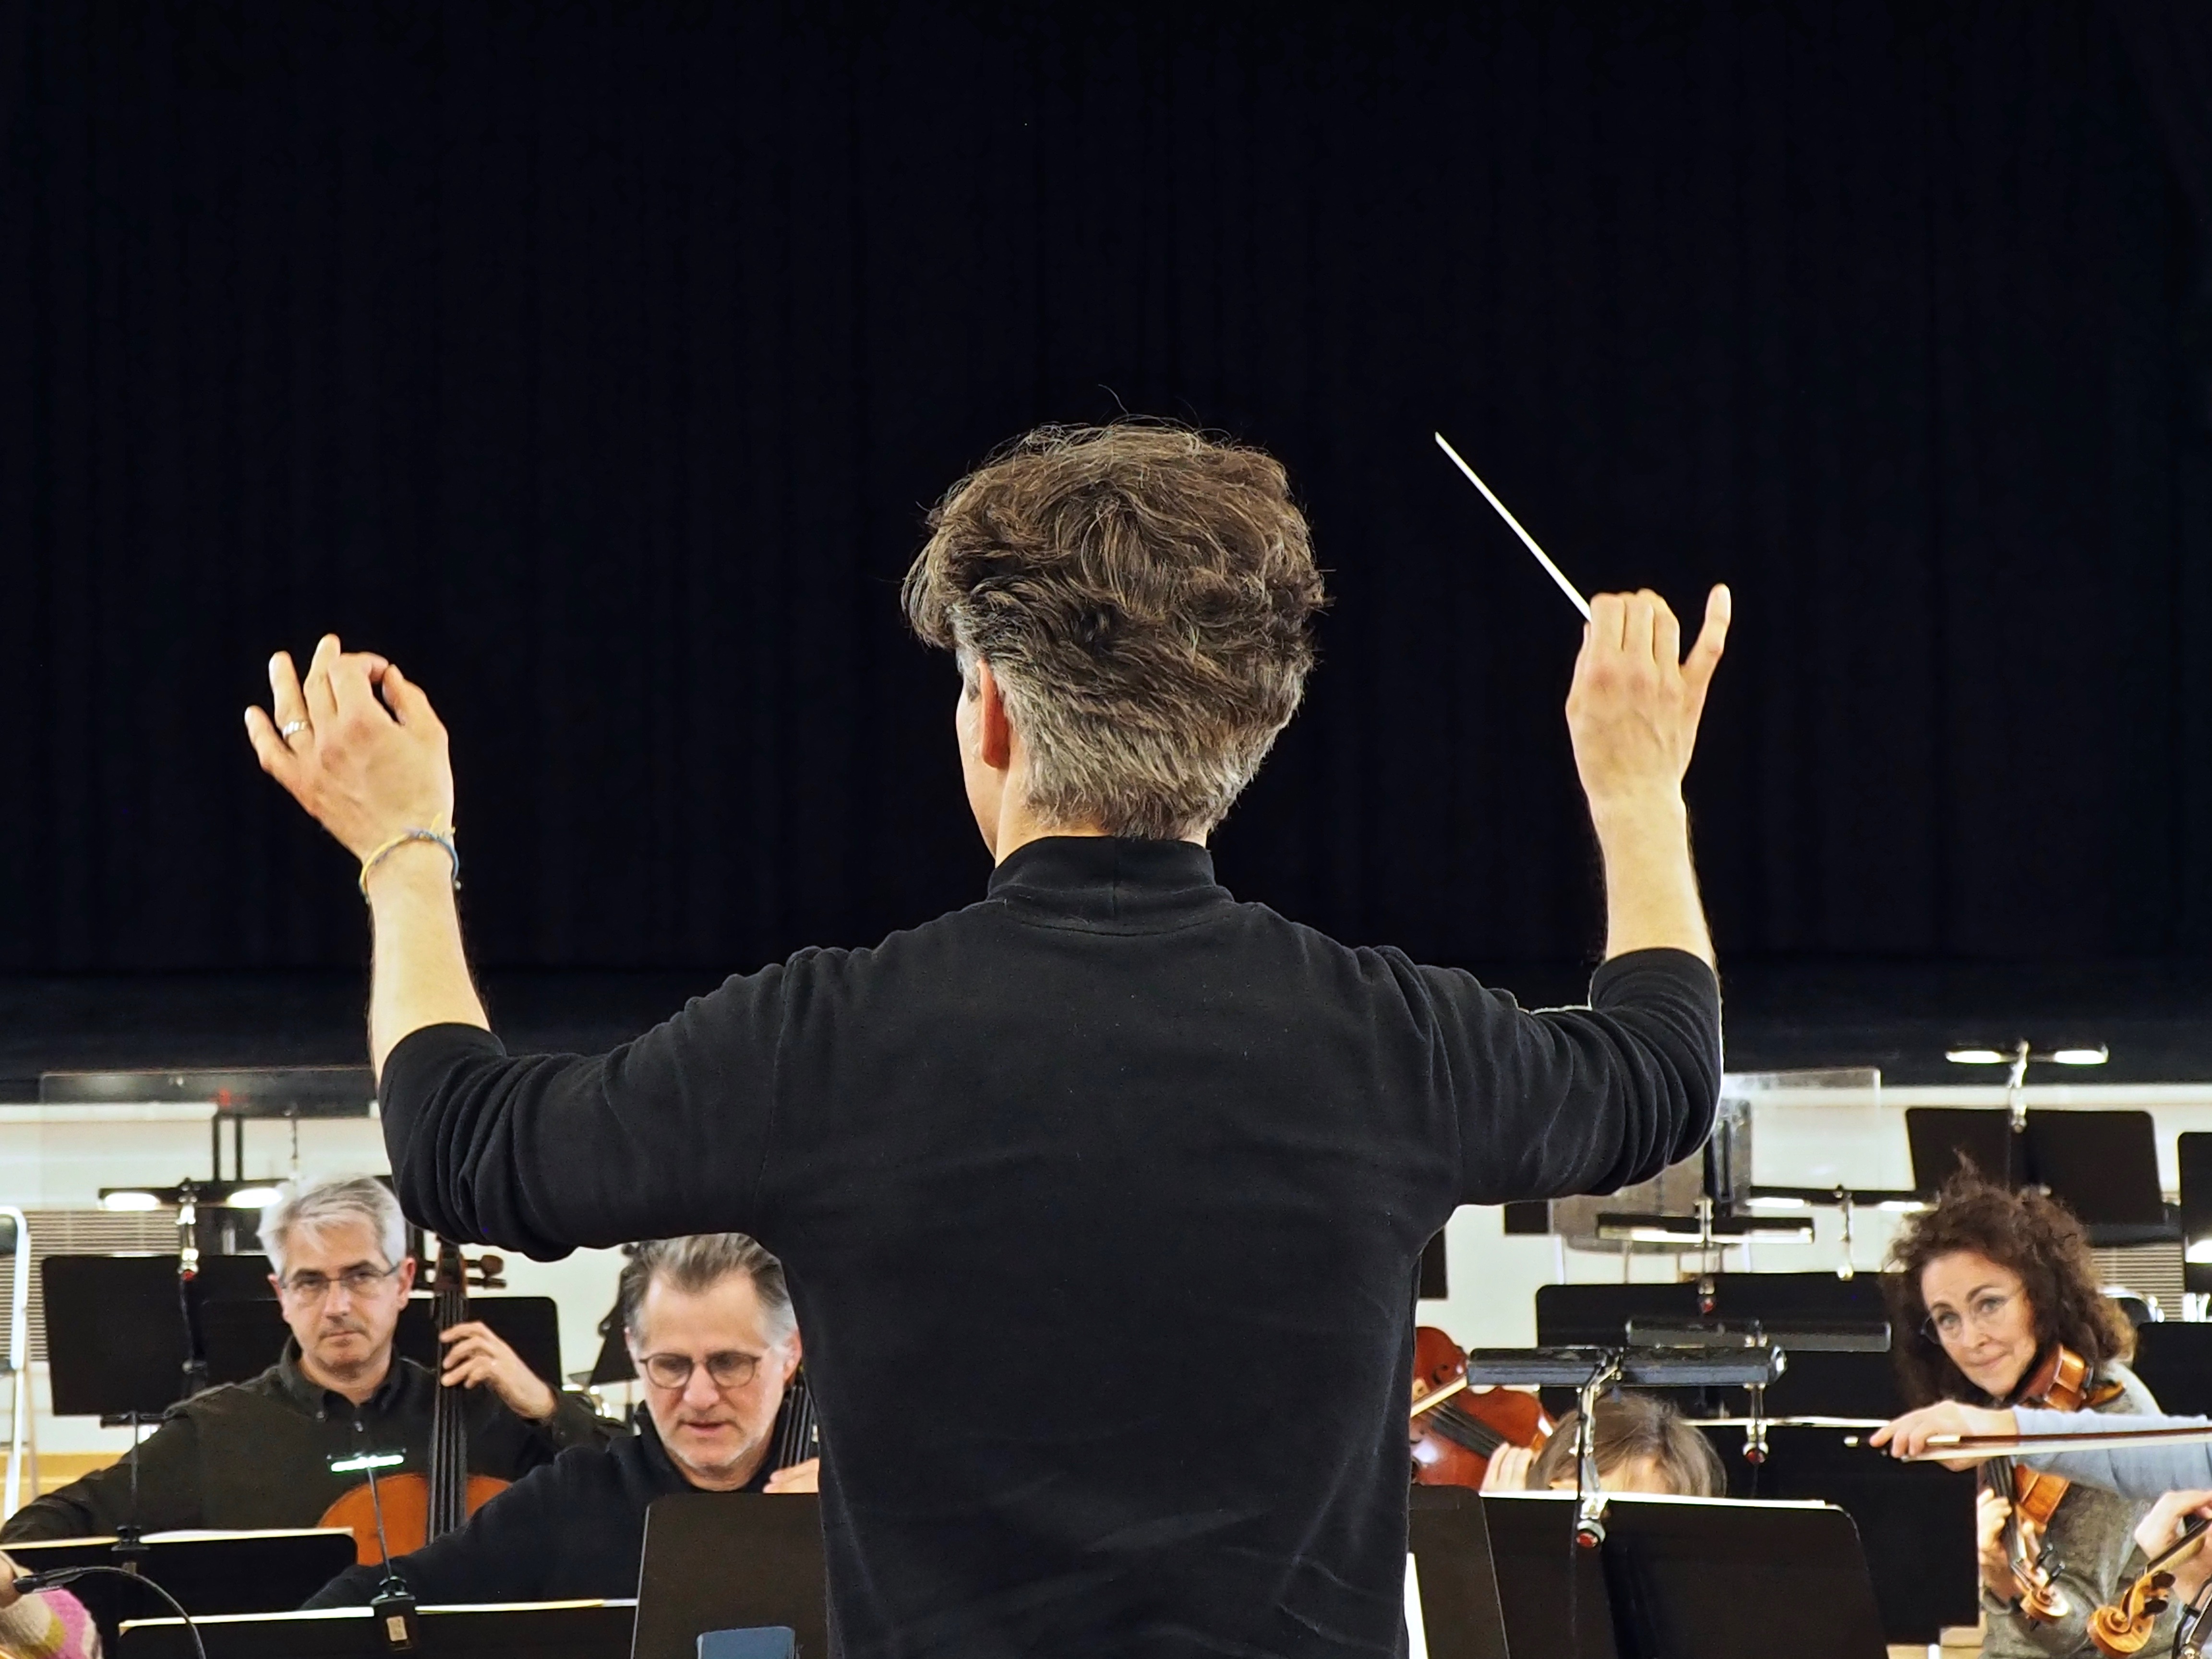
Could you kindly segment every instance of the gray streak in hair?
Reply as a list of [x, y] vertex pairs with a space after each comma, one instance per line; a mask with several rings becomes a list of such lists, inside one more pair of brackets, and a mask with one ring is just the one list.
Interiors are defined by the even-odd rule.
[[391, 1190], [373, 1176], [357, 1176], [326, 1179], [290, 1189], [262, 1212], [258, 1237], [277, 1276], [284, 1275], [288, 1244], [295, 1231], [319, 1235], [331, 1226], [353, 1222], [366, 1223], [377, 1236], [389, 1266], [398, 1264], [405, 1255], [406, 1222]]

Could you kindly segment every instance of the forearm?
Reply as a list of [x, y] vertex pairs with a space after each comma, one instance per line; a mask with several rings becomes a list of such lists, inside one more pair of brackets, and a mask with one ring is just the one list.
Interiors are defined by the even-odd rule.
[[1607, 914], [1607, 959], [1643, 949], [1669, 948], [1689, 952], [1711, 964], [1716, 957], [1699, 895], [1689, 842], [1686, 810], [1678, 792], [1666, 791], [1637, 798], [1591, 801], [1592, 817], [1604, 861]]
[[462, 941], [449, 860], [442, 848], [430, 842], [410, 842], [391, 851], [369, 874], [367, 884], [374, 925], [374, 952], [369, 1019], [370, 1055], [380, 1077], [389, 1054], [405, 1036], [427, 1026], [453, 1023], [489, 1030], [489, 1021], [471, 978]]
[[[2033, 1468], [2140, 1502], [2154, 1501], [2167, 1492], [2212, 1487], [2212, 1445], [2160, 1443], [2078, 1451], [2027, 1455], [2021, 1460]], [[2063, 1413], [2019, 1408], [2015, 1413], [2022, 1434], [2075, 1433], [2212, 1426], [2212, 1419], [2198, 1417], [2116, 1417], [2094, 1412]]]

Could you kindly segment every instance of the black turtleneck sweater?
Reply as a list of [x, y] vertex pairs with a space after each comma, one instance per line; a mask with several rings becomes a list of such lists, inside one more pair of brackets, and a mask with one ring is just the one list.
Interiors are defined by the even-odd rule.
[[1385, 1656], [1401, 1643], [1413, 1288], [1419, 1250], [1459, 1205], [1613, 1188], [1687, 1155], [1709, 1130], [1721, 1069], [1717, 983], [1705, 963], [1678, 951], [1636, 952], [1598, 970], [1589, 1008], [1529, 1012], [1462, 972], [1417, 966], [1396, 951], [1348, 948], [1216, 885], [1210, 855], [1194, 843], [1053, 837], [1022, 847], [995, 870], [986, 901], [860, 951], [811, 950], [725, 986], [610, 1055], [511, 1057], [483, 1030], [446, 1024], [412, 1034], [387, 1059], [381, 1106], [398, 1190], [410, 1213], [441, 1231], [550, 1255], [637, 1237], [739, 1229], [781, 1255], [793, 1288], [823, 1434], [823, 1508], [834, 1621], [847, 1656]]

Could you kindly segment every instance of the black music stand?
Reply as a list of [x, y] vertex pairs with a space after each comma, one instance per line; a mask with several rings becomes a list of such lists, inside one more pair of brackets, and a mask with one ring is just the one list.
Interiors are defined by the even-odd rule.
[[2212, 1323], [2168, 1320], [2150, 1322], [2136, 1328], [2137, 1352], [2130, 1365], [2156, 1398], [2164, 1413], [2185, 1415], [2212, 1415]]
[[[141, 1576], [160, 1585], [192, 1615], [268, 1612], [293, 1608], [355, 1562], [357, 1547], [350, 1532], [316, 1528], [222, 1534], [152, 1534], [138, 1541], [137, 1553]], [[67, 1588], [83, 1603], [109, 1644], [117, 1641], [119, 1621], [169, 1612], [167, 1604], [152, 1591], [106, 1571], [74, 1580]], [[118, 1566], [112, 1538], [10, 1542], [7, 1552], [24, 1573], [76, 1566]]]
[[[179, 1255], [173, 1253], [132, 1256], [58, 1255], [45, 1258], [40, 1268], [54, 1413], [119, 1418], [136, 1413], [152, 1422], [182, 1395], [186, 1345], [179, 1290]], [[257, 1318], [281, 1330], [263, 1256], [206, 1256], [200, 1262], [201, 1313], [219, 1304], [250, 1304]]]
[[799, 1659], [830, 1659], [826, 1586], [818, 1499], [811, 1494], [690, 1492], [659, 1498], [647, 1510], [632, 1659], [696, 1659], [698, 1636], [709, 1632], [781, 1626], [796, 1632]]
[[2184, 1280], [2185, 1290], [2200, 1297], [2212, 1292], [2212, 1133], [2193, 1132], [2177, 1135], [2177, 1158], [2179, 1179], [2179, 1209], [2185, 1249]]
[[[270, 1302], [252, 1303], [228, 1299], [206, 1303], [200, 1312], [211, 1382], [245, 1382], [278, 1360], [289, 1334]], [[549, 1297], [476, 1295], [470, 1298], [470, 1312], [508, 1343], [534, 1373], [557, 1389], [561, 1385], [557, 1304]], [[403, 1309], [393, 1336], [398, 1354], [434, 1369], [436, 1348], [428, 1296], [417, 1296]]]
[[[418, 1608], [416, 1653], [421, 1659], [622, 1659], [628, 1653], [635, 1603], [628, 1601]], [[209, 1659], [380, 1659], [388, 1652], [368, 1607], [352, 1607], [306, 1612], [195, 1619]], [[121, 1659], [197, 1659], [183, 1622], [170, 1617], [132, 1620], [123, 1626], [116, 1651]]]
[[1428, 1659], [1509, 1659], [1499, 1581], [1493, 1566], [1484, 1508], [1479, 1494], [1468, 1488], [1415, 1486], [1410, 1495], [1408, 1549], [1414, 1560]]
[[2164, 1242], [2175, 1237], [2178, 1228], [2167, 1215], [2158, 1172], [2154, 1123], [2148, 1111], [2029, 1109], [2024, 1115], [2024, 1130], [2014, 1130], [2011, 1113], [2002, 1109], [1909, 1108], [1905, 1115], [1916, 1185], [1923, 1194], [1933, 1194], [1968, 1160], [1986, 1178], [2013, 1188], [2039, 1184], [2064, 1203], [2081, 1222], [2094, 1245], [2108, 1248]]
[[1584, 1659], [1762, 1659], [1775, 1648], [1777, 1607], [1803, 1609], [1788, 1630], [1793, 1659], [1886, 1659], [1883, 1632], [1856, 1532], [1846, 1513], [1828, 1505], [1663, 1498], [1623, 1493], [1613, 1500], [1609, 1533], [1597, 1557], [1572, 1547], [1576, 1504], [1568, 1494], [1511, 1493], [1484, 1496], [1502, 1583], [1522, 1579], [1507, 1602], [1507, 1642], [1514, 1653]]

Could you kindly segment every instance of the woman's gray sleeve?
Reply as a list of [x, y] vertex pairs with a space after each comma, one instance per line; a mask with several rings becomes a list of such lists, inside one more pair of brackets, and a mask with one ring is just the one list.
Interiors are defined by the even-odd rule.
[[[2172, 1490], [2212, 1489], [2212, 1443], [2182, 1443], [2039, 1454], [2019, 1459], [2033, 1468], [2139, 1501], [2151, 1501]], [[2129, 1416], [2122, 1419], [2093, 1411], [2067, 1412], [2014, 1408], [2020, 1433], [2038, 1434], [2108, 1432], [2124, 1427], [2128, 1431], [2186, 1428], [2212, 1428], [2212, 1419], [2198, 1416]]]

